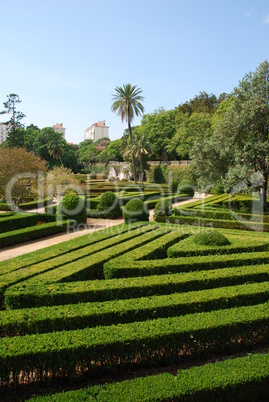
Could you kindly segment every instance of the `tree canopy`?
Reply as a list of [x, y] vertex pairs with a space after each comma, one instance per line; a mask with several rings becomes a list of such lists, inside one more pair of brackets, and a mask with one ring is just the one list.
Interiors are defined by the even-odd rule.
[[236, 186], [237, 190], [240, 186], [244, 191], [248, 190], [257, 190], [259, 194], [262, 207], [266, 206], [267, 198], [269, 163], [269, 66], [268, 61], [264, 61], [258, 67], [254, 73], [251, 72], [245, 75], [234, 90], [233, 96], [225, 112], [215, 126], [213, 137], [200, 142], [196, 142], [191, 152], [192, 162], [192, 167], [196, 174], [200, 183], [207, 186], [217, 181], [222, 183], [226, 191], [231, 191]]

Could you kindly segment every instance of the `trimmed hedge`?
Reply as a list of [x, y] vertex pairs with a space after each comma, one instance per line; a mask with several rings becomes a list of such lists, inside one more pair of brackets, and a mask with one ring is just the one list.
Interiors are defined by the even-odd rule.
[[122, 215], [121, 209], [119, 203], [119, 199], [113, 192], [109, 191], [104, 193], [103, 193], [100, 199], [100, 201], [98, 205], [98, 210], [104, 213], [107, 218], [112, 219], [121, 217]]
[[75, 305], [58, 306], [50, 307], [42, 307], [38, 309], [29, 309], [9, 310], [0, 312], [0, 337], [9, 336], [20, 336], [28, 334], [67, 330], [82, 329], [87, 327], [102, 326], [106, 326], [114, 324], [131, 322], [172, 316], [176, 316], [206, 311], [215, 310], [241, 306], [266, 302], [269, 300], [269, 289], [268, 282], [258, 283], [191, 292], [123, 300], [114, 300], [116, 301], [82, 303]]
[[135, 198], [127, 202], [127, 204], [123, 207], [122, 208], [122, 212], [124, 219], [125, 223], [131, 223], [141, 221], [148, 221], [149, 219], [149, 213], [148, 208], [143, 201], [137, 198]]
[[6, 290], [5, 295], [5, 303], [10, 308], [15, 308], [49, 306], [81, 303], [84, 302], [92, 302], [143, 297], [157, 295], [165, 295], [177, 292], [185, 292], [209, 289], [220, 286], [232, 286], [250, 282], [260, 282], [269, 281], [269, 265], [259, 265], [257, 266], [247, 266], [232, 268], [226, 268], [204, 271], [199, 271], [187, 273], [173, 274], [155, 275], [148, 277], [139, 277], [114, 279], [64, 283], [55, 283], [40, 285], [38, 283], [33, 286], [22, 287], [18, 285], [13, 286]]
[[65, 195], [62, 200], [58, 203], [57, 207], [56, 218], [58, 220], [70, 219], [74, 220], [77, 224], [81, 223], [85, 224], [87, 220], [87, 215], [85, 202], [84, 197], [77, 196], [79, 195], [75, 193], [71, 193]]
[[107, 327], [86, 328], [81, 330], [52, 332], [48, 334], [27, 335], [20, 337], [4, 338], [0, 339], [0, 379], [2, 385], [8, 385], [12, 380], [29, 382], [29, 374], [36, 372], [37, 378], [71, 375], [76, 375], [78, 365], [82, 372], [86, 369], [91, 373], [96, 373], [98, 362], [103, 370], [116, 370], [120, 361], [121, 368], [135, 360], [137, 364], [154, 364], [179, 362], [179, 356], [208, 357], [214, 353], [219, 354], [250, 350], [250, 345], [263, 346], [269, 341], [268, 323], [269, 315], [269, 302], [258, 305], [199, 313], [176, 317], [162, 318], [127, 324], [112, 325]]
[[62, 221], [60, 222], [55, 222], [45, 223], [41, 225], [37, 226], [28, 227], [23, 229], [11, 231], [6, 233], [0, 234], [0, 247], [6, 247], [33, 240], [59, 233], [66, 231], [67, 228], [71, 221]]
[[60, 402], [69, 401], [78, 402], [92, 400], [99, 402], [124, 402], [128, 401], [153, 402], [167, 401], [220, 402], [225, 402], [229, 401], [233, 402], [262, 400], [268, 396], [269, 392], [269, 353], [257, 354], [211, 363], [204, 365], [178, 371], [176, 376], [166, 373], [106, 384], [44, 396], [33, 397], [29, 402]]
[[[42, 261], [17, 270], [15, 265], [14, 270], [9, 269], [8, 264], [5, 272], [2, 271], [1, 280], [10, 285], [15, 284], [28, 279], [27, 286], [31, 283], [40, 284], [45, 282], [58, 281], [63, 279], [70, 280], [73, 276], [88, 275], [91, 279], [98, 274], [102, 277], [102, 263], [113, 255], [113, 250], [119, 254], [135, 247], [137, 242], [136, 237], [139, 236], [142, 243], [147, 241], [149, 236], [156, 237], [162, 234], [160, 231], [156, 231], [156, 226], [150, 225], [144, 228], [140, 228], [106, 240], [102, 243], [98, 242], [97, 244], [92, 246], [92, 251], [86, 247], [48, 260]], [[152, 234], [152, 231], [157, 232]], [[127, 241], [131, 239], [130, 243]]]
[[27, 214], [16, 213], [10, 216], [2, 217], [1, 216], [0, 223], [0, 233], [4, 233], [29, 227], [37, 225], [38, 221], [38, 217], [37, 214]]
[[251, 230], [258, 231], [262, 231], [269, 232], [269, 223], [257, 222], [244, 222], [228, 220], [208, 219], [203, 218], [194, 216], [177, 216], [173, 215], [168, 217], [159, 216], [155, 216], [154, 218], [156, 222], [160, 222], [177, 224], [184, 225], [193, 225], [197, 226], [214, 227], [229, 229]]
[[233, 267], [243, 265], [265, 264], [269, 263], [269, 255], [267, 251], [258, 252], [224, 255], [213, 255], [209, 257], [207, 256], [195, 256], [187, 258], [174, 258], [163, 260], [135, 261], [136, 257], [136, 253], [129, 253], [128, 259], [124, 256], [120, 258], [116, 258], [107, 262], [104, 266], [105, 279], [125, 277], [159, 275], [200, 270], [208, 270], [216, 268]]

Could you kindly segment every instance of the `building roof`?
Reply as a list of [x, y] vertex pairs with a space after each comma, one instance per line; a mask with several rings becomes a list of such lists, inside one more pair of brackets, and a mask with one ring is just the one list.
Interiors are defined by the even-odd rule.
[[63, 128], [63, 124], [61, 123], [62, 124], [56, 123], [58, 124], [53, 125], [53, 128]]
[[100, 121], [96, 123], [93, 124], [86, 129], [87, 130], [91, 129], [93, 127], [104, 127], [109, 128], [109, 127], [105, 125], [105, 119], [104, 121]]

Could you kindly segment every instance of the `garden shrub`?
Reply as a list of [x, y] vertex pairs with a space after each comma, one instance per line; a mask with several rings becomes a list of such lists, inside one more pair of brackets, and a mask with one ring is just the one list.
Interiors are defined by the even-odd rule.
[[162, 167], [161, 166], [157, 166], [156, 168], [155, 166], [154, 173], [154, 182], [160, 184], [161, 184], [165, 183], [165, 179]]
[[159, 216], [168, 216], [172, 215], [172, 205], [168, 200], [164, 199], [160, 199], [156, 204], [154, 211], [154, 215]]
[[127, 203], [122, 209], [124, 219], [125, 223], [130, 223], [140, 221], [148, 221], [149, 219], [149, 212], [147, 207], [143, 201], [137, 198], [136, 198], [127, 202]]
[[198, 245], [215, 246], [223, 246], [230, 245], [230, 241], [222, 234], [215, 230], [211, 230], [213, 231], [208, 231], [200, 233], [197, 234], [193, 236], [193, 242]]
[[112, 176], [111, 176], [108, 178], [109, 182], [115, 182], [116, 180], [116, 178]]
[[78, 223], [86, 223], [87, 219], [87, 213], [85, 204], [84, 200], [75, 193], [69, 193], [68, 195], [67, 193], [59, 203], [57, 209], [57, 220], [61, 220], [70, 219], [74, 220]]
[[194, 196], [194, 187], [193, 183], [189, 180], [187, 179], [183, 179], [179, 184], [177, 189], [178, 193], [182, 194], [186, 194], [192, 197]]
[[96, 173], [92, 172], [91, 174], [90, 172], [90, 179], [97, 179], [97, 177]]
[[121, 209], [119, 204], [119, 200], [117, 196], [112, 192], [110, 191], [106, 191], [108, 192], [103, 193], [100, 199], [100, 201], [98, 205], [98, 210], [100, 211], [104, 211], [106, 215], [106, 217], [111, 219], [121, 217], [122, 215]]

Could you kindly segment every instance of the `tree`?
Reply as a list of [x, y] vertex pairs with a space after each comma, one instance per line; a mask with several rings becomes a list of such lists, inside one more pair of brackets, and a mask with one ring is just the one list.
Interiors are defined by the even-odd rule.
[[232, 188], [240, 183], [244, 183], [245, 187], [258, 190], [260, 197], [261, 209], [266, 206], [267, 199], [269, 164], [269, 64], [267, 60], [258, 66], [255, 72], [246, 74], [233, 93], [233, 99], [230, 106], [226, 111], [222, 119], [216, 124], [213, 137], [209, 140], [204, 142], [203, 146], [196, 143], [192, 151], [193, 167], [200, 181], [205, 182], [213, 178], [222, 182], [226, 191], [231, 191]]
[[25, 116], [22, 112], [18, 111], [17, 110], [17, 104], [21, 103], [21, 101], [18, 95], [13, 93], [8, 95], [7, 94], [8, 99], [4, 104], [3, 102], [5, 110], [0, 114], [11, 114], [11, 118], [10, 119], [6, 124], [10, 126], [11, 130], [9, 135], [9, 137], [12, 132], [12, 146], [16, 146], [16, 134], [16, 129], [24, 128], [23, 127], [23, 123], [22, 125], [21, 121]]
[[53, 131], [55, 132], [51, 134], [47, 144], [49, 155], [53, 157], [53, 159], [58, 160], [60, 160], [61, 166], [63, 166], [62, 157], [65, 151], [66, 146], [66, 142], [61, 133]]
[[97, 162], [97, 160], [98, 152], [96, 148], [96, 144], [90, 139], [86, 139], [79, 144], [77, 154], [78, 159], [80, 163], [88, 169]]
[[46, 168], [45, 162], [31, 152], [27, 152], [24, 148], [0, 148], [0, 198], [11, 204], [18, 205], [22, 197], [30, 193], [36, 192], [39, 179], [42, 172], [45, 172]]
[[55, 197], [59, 202], [67, 190], [73, 190], [79, 194], [83, 194], [83, 191], [79, 185], [78, 181], [75, 176], [71, 170], [62, 166], [56, 166], [49, 171], [46, 177], [46, 187], [48, 192], [48, 196]]
[[189, 159], [189, 153], [195, 141], [199, 141], [212, 135], [211, 122], [212, 116], [208, 113], [194, 113], [189, 116], [187, 113], [181, 113], [180, 120], [180, 124], [175, 134], [170, 141], [167, 142], [166, 148], [169, 153], [175, 150], [180, 159]]
[[143, 156], [149, 154], [149, 150], [150, 146], [149, 140], [146, 138], [145, 134], [141, 131], [141, 127], [136, 127], [133, 133], [133, 144], [125, 153], [126, 157], [129, 154], [134, 155], [139, 160], [140, 166], [140, 170], [142, 189], [143, 190], [144, 171], [143, 160]]
[[166, 148], [169, 143], [175, 134], [177, 127], [177, 113], [176, 109], [167, 111], [162, 108], [154, 111], [153, 113], [144, 115], [141, 121], [141, 127], [144, 133], [147, 133], [147, 137], [151, 144], [151, 149], [150, 160], [169, 160], [177, 157], [175, 150]]
[[[145, 99], [141, 96], [142, 90], [130, 84], [128, 84], [121, 87], [116, 87], [115, 89], [116, 93], [111, 100], [115, 100], [112, 105], [111, 110], [121, 117], [122, 123], [125, 119], [128, 125], [131, 147], [133, 146], [132, 129], [131, 124], [135, 116], [139, 116], [144, 112], [144, 108], [141, 102]], [[136, 184], [136, 174], [135, 157], [132, 152], [132, 160], [134, 179]]]

